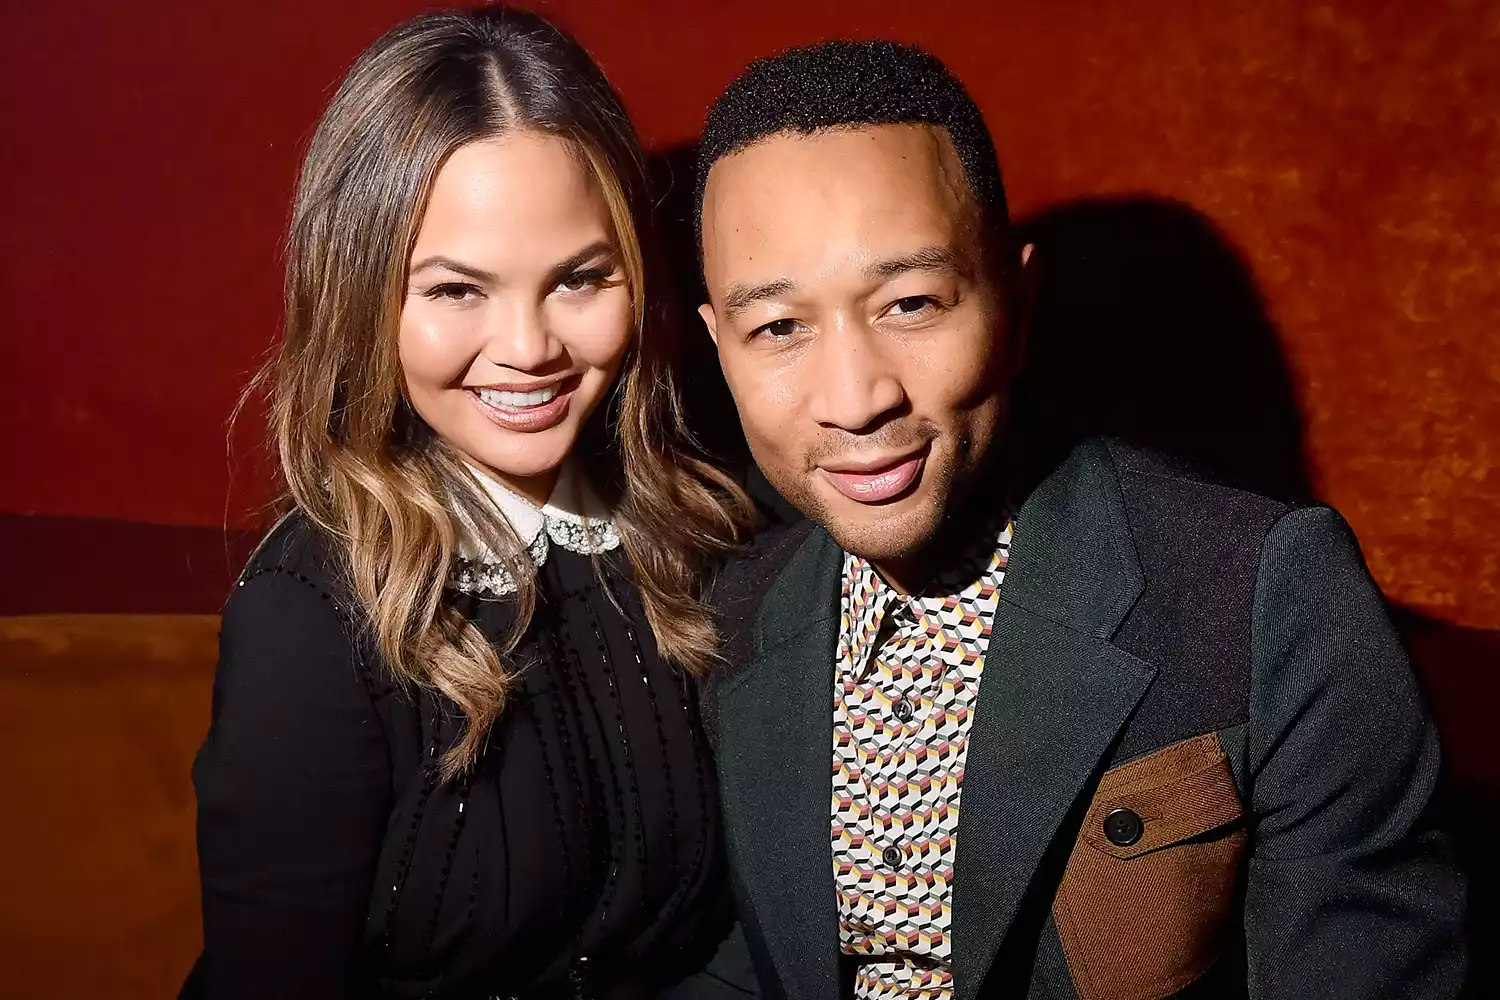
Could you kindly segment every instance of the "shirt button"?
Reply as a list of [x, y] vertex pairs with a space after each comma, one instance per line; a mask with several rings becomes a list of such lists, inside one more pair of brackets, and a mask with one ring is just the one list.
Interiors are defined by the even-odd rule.
[[897, 719], [903, 723], [910, 722], [916, 712], [910, 700], [903, 698], [893, 702], [892, 706], [892, 710]]
[[897, 846], [887, 846], [882, 853], [882, 860], [888, 867], [895, 868], [900, 866], [903, 860], [903, 853]]
[[1137, 843], [1143, 837], [1144, 827], [1142, 819], [1134, 811], [1124, 808], [1117, 808], [1108, 812], [1103, 824], [1105, 836], [1113, 844], [1119, 847], [1128, 847]]

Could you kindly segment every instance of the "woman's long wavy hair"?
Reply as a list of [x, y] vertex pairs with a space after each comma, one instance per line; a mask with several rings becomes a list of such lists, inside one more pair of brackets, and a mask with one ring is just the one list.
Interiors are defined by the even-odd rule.
[[[462, 709], [466, 725], [442, 762], [447, 777], [471, 767], [505, 706], [514, 676], [505, 663], [526, 629], [534, 606], [534, 569], [521, 542], [460, 460], [423, 422], [406, 400], [396, 340], [411, 251], [434, 179], [449, 155], [460, 146], [520, 129], [556, 136], [573, 144], [603, 190], [634, 301], [637, 332], [611, 398], [591, 423], [600, 448], [589, 455], [591, 480], [615, 503], [616, 523], [660, 651], [670, 661], [692, 672], [703, 672], [716, 656], [717, 634], [702, 596], [711, 564], [746, 538], [755, 510], [735, 481], [708, 462], [687, 429], [673, 364], [677, 330], [666, 310], [649, 306], [645, 264], [650, 203], [640, 147], [620, 100], [591, 58], [577, 43], [537, 15], [505, 9], [423, 15], [394, 28], [361, 55], [335, 94], [311, 142], [297, 186], [287, 257], [284, 340], [260, 381], [269, 385], [271, 425], [287, 496], [335, 542], [375, 643], [397, 679], [440, 692]], [[520, 586], [514, 627], [497, 649], [445, 596], [464, 520], [507, 563]]]

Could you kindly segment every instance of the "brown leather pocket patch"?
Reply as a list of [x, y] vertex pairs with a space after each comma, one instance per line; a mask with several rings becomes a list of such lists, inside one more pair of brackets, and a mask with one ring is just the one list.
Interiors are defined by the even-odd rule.
[[1052, 910], [1079, 1000], [1145, 1000], [1170, 996], [1203, 974], [1217, 959], [1235, 894], [1247, 833], [1239, 823], [1244, 812], [1228, 762], [1215, 733], [1165, 747], [1104, 773], [1072, 852]]

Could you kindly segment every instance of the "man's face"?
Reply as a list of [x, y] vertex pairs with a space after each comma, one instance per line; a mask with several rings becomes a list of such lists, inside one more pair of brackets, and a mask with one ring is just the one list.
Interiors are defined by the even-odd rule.
[[753, 455], [769, 481], [795, 506], [826, 527], [843, 548], [881, 563], [920, 557], [953, 501], [982, 465], [1000, 424], [1009, 365], [998, 262], [986, 260], [980, 214], [946, 131], [928, 126], [892, 125], [767, 138], [713, 165], [702, 204], [704, 269], [711, 302], [699, 309], [715, 343]]

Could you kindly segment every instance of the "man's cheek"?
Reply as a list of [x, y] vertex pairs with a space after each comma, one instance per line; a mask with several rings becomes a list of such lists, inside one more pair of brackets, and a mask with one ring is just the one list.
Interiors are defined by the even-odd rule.
[[952, 413], [968, 411], [984, 405], [985, 401], [995, 394], [1001, 374], [991, 367], [984, 358], [976, 358], [974, 363], [954, 367], [934, 386], [930, 397], [941, 412]]
[[791, 457], [793, 452], [791, 443], [778, 436], [751, 432], [747, 427], [747, 439], [756, 460], [764, 468], [770, 468], [780, 471], [789, 469], [792, 464]]
[[768, 446], [784, 449], [790, 446], [797, 433], [798, 412], [784, 389], [773, 380], [751, 379], [743, 384], [735, 394], [742, 422], [747, 436], [753, 434]]

